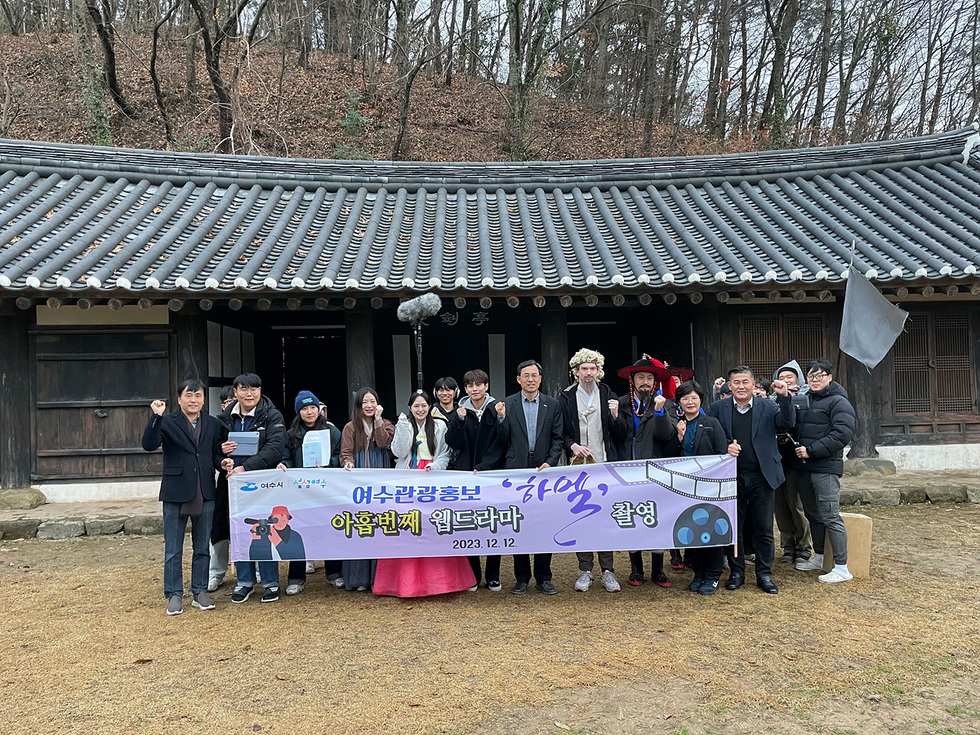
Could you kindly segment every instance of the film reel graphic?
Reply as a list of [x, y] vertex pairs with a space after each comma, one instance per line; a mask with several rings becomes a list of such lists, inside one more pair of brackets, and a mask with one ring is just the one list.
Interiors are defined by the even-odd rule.
[[703, 503], [689, 507], [679, 516], [674, 526], [674, 543], [677, 548], [693, 548], [711, 546], [727, 545], [732, 543], [732, 525], [729, 516], [723, 509], [716, 505]]

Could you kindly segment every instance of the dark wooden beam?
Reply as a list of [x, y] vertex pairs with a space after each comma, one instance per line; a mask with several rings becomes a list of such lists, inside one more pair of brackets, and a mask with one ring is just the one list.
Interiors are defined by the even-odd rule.
[[138, 301], [138, 307], [142, 310], [149, 310], [154, 304], [153, 300], [146, 298], [140, 298]]
[[727, 291], [716, 292], [715, 296], [716, 300], [720, 303], [728, 303], [730, 296]]
[[209, 376], [208, 365], [208, 340], [207, 321], [192, 313], [174, 313], [169, 321], [176, 330], [176, 358], [175, 373], [172, 377], [172, 390], [181, 380], [198, 379], [207, 384]]
[[884, 379], [879, 365], [874, 370], [869, 372], [866, 366], [841, 352], [844, 357], [847, 376], [847, 389], [849, 398], [857, 417], [857, 423], [848, 456], [852, 458], [877, 458], [876, 441], [880, 423], [880, 403], [876, 398], [876, 391]]
[[508, 296], [506, 299], [507, 306], [513, 309], [514, 308], [518, 308], [520, 305], [520, 299], [515, 296]]
[[613, 305], [617, 307], [621, 307], [625, 305], [626, 299], [624, 295], [620, 294], [613, 294], [612, 301]]
[[457, 309], [461, 309], [465, 308], [466, 304], [466, 299], [463, 297], [454, 297], [454, 304]]
[[314, 300], [314, 305], [317, 310], [326, 310], [329, 305], [329, 300], [323, 297], [319, 297]]
[[60, 309], [63, 303], [61, 298], [50, 297], [46, 300], [46, 304], [49, 309], [54, 310]]
[[671, 292], [667, 293], [663, 294], [663, 298], [664, 302], [668, 305], [674, 305], [677, 301], [677, 295]]
[[352, 407], [354, 393], [362, 387], [376, 387], [374, 339], [374, 320], [373, 311], [368, 309], [365, 305], [345, 312], [345, 327], [348, 386], [348, 416]]
[[33, 305], [33, 300], [29, 298], [25, 297], [18, 297], [15, 301], [17, 308], [23, 311], [30, 309]]
[[568, 295], [564, 295], [559, 298], [559, 302], [562, 307], [567, 309], [572, 305], [573, 301], [573, 297]]
[[642, 293], [638, 298], [638, 302], [643, 306], [649, 306], [652, 302], [652, 296], [648, 293]]
[[167, 305], [170, 311], [174, 312], [178, 312], [182, 309], [184, 305], [184, 300], [180, 299], [173, 298], [168, 301]]
[[588, 307], [593, 308], [597, 306], [599, 301], [598, 297], [593, 294], [588, 294], [585, 298], [585, 302]]
[[532, 301], [533, 305], [537, 308], [542, 308], [546, 306], [547, 302], [546, 297], [540, 295], [536, 295], [538, 296], [533, 297]]
[[31, 312], [17, 311], [4, 315], [0, 320], [0, 370], [0, 471], [0, 485], [4, 488], [23, 488], [29, 486], [32, 461], [31, 400], [30, 377], [31, 367], [28, 330], [33, 323]]
[[481, 297], [479, 301], [480, 307], [485, 310], [492, 308], [492, 299], [489, 297]]
[[261, 311], [269, 311], [272, 305], [272, 301], [267, 298], [261, 298], [256, 301], [256, 310]]
[[555, 396], [569, 384], [568, 373], [568, 358], [567, 313], [564, 309], [556, 308], [548, 308], [543, 311], [541, 325], [541, 361], [543, 369], [542, 389], [546, 394]]
[[301, 299], [293, 297], [286, 300], [287, 310], [293, 311], [297, 311], [301, 308], [302, 304]]

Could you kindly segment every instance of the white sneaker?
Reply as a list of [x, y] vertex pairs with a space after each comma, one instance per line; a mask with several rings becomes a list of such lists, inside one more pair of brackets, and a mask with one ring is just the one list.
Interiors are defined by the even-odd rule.
[[797, 562], [795, 565], [795, 569], [799, 571], [823, 571], [823, 564], [815, 562], [812, 558], [806, 560]]
[[821, 583], [835, 584], [849, 581], [853, 579], [853, 575], [849, 572], [843, 573], [833, 568], [831, 571], [818, 577], [818, 581], [823, 582]]
[[208, 582], [207, 589], [208, 592], [214, 592], [222, 585], [224, 580], [223, 577], [211, 577]]
[[479, 586], [478, 584], [475, 584], [466, 589], [470, 592], [475, 592], [479, 590]]
[[620, 592], [621, 587], [613, 572], [611, 570], [607, 570], [601, 574], [601, 582], [606, 590], [609, 592]]
[[287, 585], [285, 592], [287, 596], [297, 595], [303, 591], [305, 585], [301, 583], [291, 583]]
[[582, 592], [588, 591], [593, 581], [593, 573], [590, 571], [582, 571], [574, 586], [574, 590]]
[[343, 588], [345, 585], [345, 581], [343, 577], [339, 577], [332, 581], [333, 585], [338, 588]]
[[308, 576], [315, 573], [315, 562], [311, 561], [307, 561], [305, 567], [305, 572]]

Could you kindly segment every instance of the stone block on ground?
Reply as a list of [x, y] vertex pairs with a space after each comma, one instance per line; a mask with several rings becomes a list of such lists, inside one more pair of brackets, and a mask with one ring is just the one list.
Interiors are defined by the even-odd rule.
[[853, 458], [844, 461], [844, 475], [853, 476], [871, 473], [885, 475], [895, 475], [897, 471], [896, 465], [890, 460], [878, 458]]
[[116, 518], [92, 518], [86, 520], [86, 532], [87, 536], [107, 535], [118, 533], [122, 530], [126, 519], [118, 517]]
[[967, 501], [973, 503], [980, 503], [980, 486], [972, 485], [966, 487], [967, 493]]
[[897, 488], [889, 487], [880, 487], [876, 488], [865, 488], [861, 490], [861, 503], [872, 505], [897, 506], [901, 503], [901, 493]]
[[0, 490], [0, 510], [32, 510], [47, 502], [45, 495], [35, 488], [12, 488]]
[[26, 538], [35, 538], [40, 524], [39, 519], [31, 519], [25, 518], [21, 519], [0, 520], [0, 538], [5, 540]]
[[953, 503], [967, 501], [967, 489], [965, 485], [959, 484], [944, 484], [929, 485], [925, 489], [928, 500], [934, 503], [946, 502]]
[[863, 491], [857, 488], [844, 486], [842, 485], [840, 493], [840, 505], [860, 505], [863, 501]]
[[141, 514], [126, 518], [123, 528], [125, 533], [135, 535], [154, 535], [163, 533], [163, 519], [161, 514], [149, 515], [151, 514]]
[[78, 518], [70, 518], [68, 519], [62, 519], [45, 521], [40, 524], [37, 530], [37, 538], [49, 540], [59, 540], [81, 536], [85, 534], [85, 523], [84, 519]]
[[904, 485], [900, 487], [901, 499], [902, 503], [922, 503], [926, 502], [926, 491], [925, 487], [918, 485], [914, 486], [910, 485]]
[[[856, 513], [841, 513], [847, 531], [847, 541], [848, 569], [856, 579], [870, 579], [871, 538], [873, 526], [872, 519], [868, 516]], [[824, 571], [829, 571], [833, 568], [834, 562], [829, 533], [825, 536]]]

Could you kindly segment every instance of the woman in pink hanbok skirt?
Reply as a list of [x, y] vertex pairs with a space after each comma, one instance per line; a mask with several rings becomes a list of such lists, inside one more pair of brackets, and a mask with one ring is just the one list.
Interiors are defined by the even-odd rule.
[[[467, 557], [424, 557], [419, 558], [385, 559], [378, 560], [373, 590], [375, 594], [407, 598], [428, 596], [476, 589], [476, 580]], [[417, 390], [408, 403], [412, 417], [401, 414], [395, 429], [391, 450], [397, 460], [396, 467], [400, 469], [420, 469], [424, 471], [446, 469], [451, 451], [445, 442], [446, 422], [434, 419], [430, 413], [431, 400], [423, 390]]]

